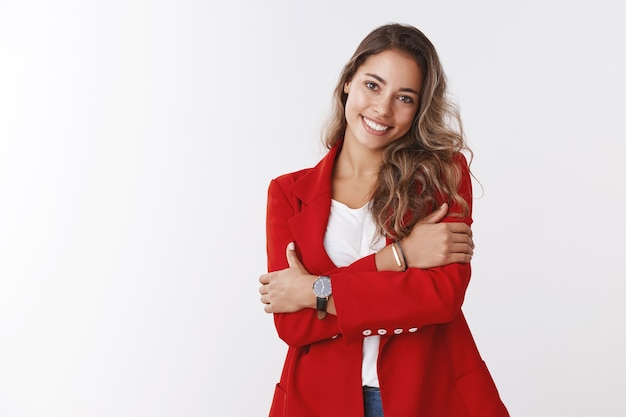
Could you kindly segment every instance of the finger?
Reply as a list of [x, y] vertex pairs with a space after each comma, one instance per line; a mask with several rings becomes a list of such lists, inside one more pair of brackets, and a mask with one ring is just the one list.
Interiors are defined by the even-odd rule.
[[264, 274], [260, 276], [259, 281], [262, 284], [268, 284], [270, 282], [269, 278], [269, 274]]
[[446, 260], [449, 263], [470, 263], [472, 259], [473, 256], [469, 254], [463, 253], [455, 253], [449, 255]]
[[473, 233], [471, 227], [466, 224], [462, 222], [450, 222], [448, 223], [441, 223], [441, 224], [446, 226], [450, 232], [455, 233], [464, 234], [470, 237], [473, 237]]
[[466, 243], [473, 249], [475, 249], [475, 244], [472, 238], [472, 237], [465, 235], [464, 234], [465, 238], [465, 243]]
[[462, 233], [452, 233], [450, 237], [450, 241], [453, 243], [463, 243], [468, 245], [473, 248], [475, 247], [474, 242], [472, 238], [466, 234]]
[[437, 223], [441, 221], [446, 215], [448, 210], [448, 206], [447, 203], [443, 203], [439, 208], [427, 216], [421, 221], [424, 223]]
[[267, 313], [271, 313], [273, 312], [272, 309], [271, 304], [266, 304], [264, 307], [264, 311]]
[[295, 250], [295, 244], [292, 242], [290, 242], [287, 247], [286, 251], [286, 255], [288, 263], [290, 268], [296, 267], [300, 265], [300, 262], [298, 258], [297, 254]]
[[455, 243], [457, 244], [453, 244], [450, 248], [451, 253], [460, 254], [464, 254], [473, 255], [474, 251], [474, 250], [471, 245], [470, 245], [466, 243]]

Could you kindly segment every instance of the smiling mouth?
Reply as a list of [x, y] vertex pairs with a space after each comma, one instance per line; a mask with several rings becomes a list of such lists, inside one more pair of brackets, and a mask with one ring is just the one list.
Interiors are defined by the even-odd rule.
[[390, 129], [392, 127], [379, 124], [369, 119], [364, 116], [361, 116], [364, 122], [368, 127], [374, 131], [379, 132], [384, 132]]

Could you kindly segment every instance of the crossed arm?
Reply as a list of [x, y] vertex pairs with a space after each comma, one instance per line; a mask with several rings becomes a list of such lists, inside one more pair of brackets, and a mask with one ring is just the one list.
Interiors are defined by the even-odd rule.
[[[440, 208], [416, 224], [409, 235], [400, 242], [409, 268], [427, 269], [455, 263], [468, 264], [473, 257], [474, 245], [471, 228], [465, 222], [440, 222], [448, 213], [448, 204], [443, 204]], [[288, 268], [261, 275], [259, 279], [261, 285], [259, 289], [261, 304], [262, 302], [266, 313], [287, 313], [296, 312], [307, 308], [316, 309], [316, 298], [312, 290], [312, 284], [318, 276], [308, 273], [298, 258], [292, 242], [286, 248], [286, 258], [288, 262]], [[375, 254], [375, 263], [377, 271], [401, 271], [392, 250], [391, 245], [387, 246]], [[337, 314], [332, 295], [328, 301], [327, 312], [332, 315]]]

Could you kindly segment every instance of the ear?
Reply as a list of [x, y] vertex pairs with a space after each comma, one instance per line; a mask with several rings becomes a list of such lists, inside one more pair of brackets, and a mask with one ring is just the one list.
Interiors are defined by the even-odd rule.
[[349, 92], [350, 87], [351, 83], [352, 82], [346, 82], [344, 85], [344, 86], [343, 90], [345, 94], [348, 94]]

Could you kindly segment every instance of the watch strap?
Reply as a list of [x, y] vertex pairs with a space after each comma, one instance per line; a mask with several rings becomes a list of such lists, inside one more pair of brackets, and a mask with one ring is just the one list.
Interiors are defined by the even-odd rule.
[[327, 306], [328, 298], [317, 297], [317, 307], [316, 305], [318, 319], [323, 319], [326, 315]]

